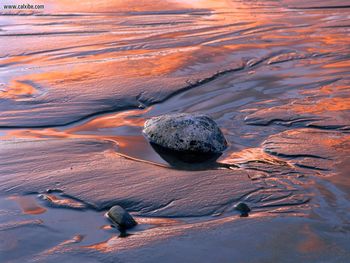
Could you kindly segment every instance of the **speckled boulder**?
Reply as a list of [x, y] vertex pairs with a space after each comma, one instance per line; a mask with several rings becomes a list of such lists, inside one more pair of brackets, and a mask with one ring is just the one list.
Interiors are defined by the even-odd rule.
[[107, 214], [110, 219], [120, 227], [126, 229], [131, 228], [137, 225], [137, 223], [129, 213], [124, 209], [120, 206], [116, 205], [117, 206], [114, 206], [109, 210]]
[[170, 114], [152, 118], [146, 121], [145, 123], [143, 132], [150, 142], [165, 148], [175, 151], [195, 152], [202, 153], [222, 153], [227, 147], [227, 143], [222, 132], [214, 121], [209, 117], [205, 115], [183, 114]]

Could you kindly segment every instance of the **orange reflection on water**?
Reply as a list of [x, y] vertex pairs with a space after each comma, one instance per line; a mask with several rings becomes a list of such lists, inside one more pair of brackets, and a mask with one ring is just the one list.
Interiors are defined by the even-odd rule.
[[0, 99], [17, 99], [29, 97], [34, 95], [38, 92], [32, 85], [19, 81], [12, 81], [8, 87], [3, 90], [0, 90]]
[[[1, 137], [4, 139], [9, 139], [14, 137], [31, 138], [93, 138], [101, 139], [102, 137], [106, 139], [116, 140], [116, 142], [118, 138], [123, 138], [123, 136], [116, 136], [112, 133], [105, 135], [96, 135], [94, 132], [104, 129], [112, 129], [117, 128], [122, 126], [135, 127], [142, 127], [144, 123], [145, 119], [141, 116], [146, 113], [152, 109], [150, 106], [149, 108], [141, 110], [133, 110], [114, 113], [97, 117], [90, 120], [80, 125], [74, 126], [72, 128], [68, 128], [64, 130], [60, 130], [55, 128], [35, 129], [17, 130], [10, 131], [4, 136]], [[121, 140], [121, 144], [124, 141], [124, 140]], [[135, 136], [136, 141], [138, 137]]]
[[330, 63], [328, 63], [322, 67], [326, 68], [340, 68], [349, 69], [350, 67], [350, 60], [345, 60], [343, 61], [337, 61]]
[[218, 159], [220, 163], [231, 164], [242, 164], [250, 162], [262, 162], [274, 165], [289, 165], [288, 162], [281, 160], [266, 153], [264, 151], [262, 148], [248, 148], [242, 150], [238, 152], [234, 152], [227, 156], [222, 159]]
[[[284, 137], [293, 139], [296, 143], [289, 143], [289, 148], [294, 152], [300, 152], [304, 151], [308, 153], [314, 152], [324, 156], [332, 156], [332, 164], [336, 165], [338, 160], [342, 160], [344, 156], [349, 156], [350, 152], [350, 135], [337, 132], [338, 131], [331, 132], [327, 131], [304, 128], [302, 129], [288, 130], [284, 132]], [[298, 145], [302, 145], [306, 143], [300, 150]], [[326, 163], [325, 159], [323, 162]], [[285, 149], [288, 150], [288, 148]]]
[[36, 199], [30, 196], [13, 196], [9, 199], [16, 201], [20, 206], [24, 214], [30, 214], [34, 215], [37, 214], [41, 214], [47, 211], [46, 209], [42, 207], [37, 204]]
[[[29, 63], [34, 62], [34, 57], [27, 55], [22, 55], [18, 56], [15, 56], [3, 58], [0, 58], [0, 66], [2, 67], [14, 64], [25, 64]], [[36, 60], [35, 62], [37, 63], [38, 61]]]
[[291, 110], [302, 114], [303, 113], [312, 113], [314, 114], [327, 112], [332, 111], [343, 111], [350, 110], [350, 98], [334, 97], [332, 98], [327, 98], [319, 99], [315, 102], [313, 101], [309, 101], [312, 103], [308, 103], [302, 104], [292, 104], [291, 106]]
[[66, 130], [69, 133], [73, 133], [85, 131], [94, 131], [105, 128], [114, 128], [122, 126], [133, 126], [142, 127], [144, 123], [144, 118], [136, 117], [135, 116], [141, 115], [151, 110], [151, 107], [143, 110], [134, 110], [111, 114], [95, 118], [79, 126], [74, 127]]
[[57, 84], [70, 83], [75, 86], [70, 86], [72, 87], [70, 88], [77, 88], [75, 85], [75, 82], [81, 82], [86, 81], [92, 78], [95, 75], [90, 71], [86, 70], [82, 70], [80, 67], [71, 65], [73, 66], [68, 67], [63, 71], [50, 71], [38, 73], [35, 73], [30, 75], [26, 75], [21, 78], [24, 78], [29, 79], [40, 83], [46, 82], [50, 83], [54, 85], [53, 87], [55, 88]]
[[345, 135], [339, 136], [339, 134], [335, 134], [333, 135], [335, 136], [331, 137], [322, 138], [321, 145], [323, 145], [327, 147], [327, 148], [331, 148], [337, 152], [337, 157], [340, 157], [344, 155], [347, 156], [350, 154], [350, 135]]

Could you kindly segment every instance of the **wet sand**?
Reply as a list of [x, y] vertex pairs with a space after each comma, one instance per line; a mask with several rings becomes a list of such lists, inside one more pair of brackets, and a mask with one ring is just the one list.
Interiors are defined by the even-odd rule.
[[[110, 2], [102, 1], [81, 3], [45, 1], [45, 10], [1, 11], [0, 58], [0, 262], [211, 262], [346, 262], [350, 255], [350, 181], [348, 177], [350, 145], [349, 31], [348, 16], [349, 7], [345, 1], [267, 1], [169, 1]], [[163, 114], [179, 112], [204, 113], [212, 117], [223, 130], [230, 146], [213, 166], [180, 165], [152, 148], [141, 133], [145, 119]], [[129, 211], [140, 223], [123, 238], [105, 217], [106, 210], [117, 203]], [[253, 210], [248, 218], [241, 218], [233, 206], [240, 201], [248, 203]]]

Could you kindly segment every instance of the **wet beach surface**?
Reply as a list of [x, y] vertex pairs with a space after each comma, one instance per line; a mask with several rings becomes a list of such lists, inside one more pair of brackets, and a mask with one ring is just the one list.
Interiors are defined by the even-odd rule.
[[[105, 1], [78, 3], [70, 1], [45, 1], [44, 11], [1, 11], [0, 24], [0, 262], [295, 262], [346, 262], [350, 255], [350, 160], [350, 49], [349, 5], [344, 1], [215, 1], [205, 0], [183, 1], [152, 1], [135, 2]], [[206, 113], [213, 118], [222, 129], [230, 146], [213, 166], [178, 165], [174, 160], [155, 151], [141, 133], [145, 119], [165, 113]], [[121, 205], [133, 215], [139, 224], [123, 238], [104, 215], [115, 204]], [[241, 218], [233, 206], [238, 202], [246, 202], [252, 209], [249, 217]]]

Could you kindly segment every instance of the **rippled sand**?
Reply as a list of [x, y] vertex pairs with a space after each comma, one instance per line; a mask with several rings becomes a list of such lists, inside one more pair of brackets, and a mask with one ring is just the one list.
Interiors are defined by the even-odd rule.
[[[350, 256], [349, 134], [350, 122], [349, 4], [345, 1], [226, 1], [195, 0], [141, 1], [45, 1], [44, 11], [1, 11], [0, 23], [0, 262], [220, 262], [346, 262]], [[142, 127], [145, 120], [153, 116], [177, 112], [198, 112], [210, 115], [221, 127], [230, 145], [215, 166], [205, 167], [179, 166], [175, 159], [159, 155], [142, 136]], [[120, 204], [134, 215], [140, 224], [123, 239], [103, 214], [114, 204]], [[253, 207], [249, 218], [240, 218], [233, 206], [241, 200]]]

